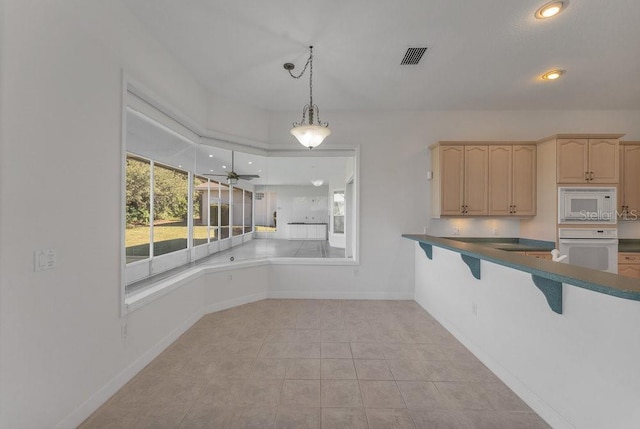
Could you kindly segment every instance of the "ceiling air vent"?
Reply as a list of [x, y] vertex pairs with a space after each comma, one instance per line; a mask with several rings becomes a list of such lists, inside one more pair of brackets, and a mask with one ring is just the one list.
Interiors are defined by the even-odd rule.
[[401, 62], [401, 65], [417, 65], [420, 61], [427, 50], [427, 47], [414, 47], [412, 48], [408, 48]]

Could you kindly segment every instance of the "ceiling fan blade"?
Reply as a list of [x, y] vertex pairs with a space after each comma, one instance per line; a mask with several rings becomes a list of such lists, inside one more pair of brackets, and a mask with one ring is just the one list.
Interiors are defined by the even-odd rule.
[[240, 174], [239, 176], [238, 174], [238, 178], [245, 180], [250, 180], [254, 178], [258, 178], [261, 176], [257, 175], [244, 175]]
[[215, 176], [226, 177], [229, 175], [225, 174], [219, 174], [207, 173], [203, 173], [204, 176]]

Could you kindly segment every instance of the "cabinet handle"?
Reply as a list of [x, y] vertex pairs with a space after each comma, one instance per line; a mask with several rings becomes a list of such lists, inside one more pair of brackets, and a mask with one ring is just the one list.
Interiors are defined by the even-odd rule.
[[591, 171], [589, 174], [590, 176], [590, 180], [594, 180], [594, 172]]
[[513, 211], [512, 212], [513, 214], [517, 213], [517, 206], [515, 205], [511, 206], [513, 207]]
[[589, 176], [588, 172], [583, 173], [585, 174], [585, 178], [584, 176], [585, 181], [589, 181]]
[[465, 212], [464, 208], [466, 207], [463, 205], [461, 205], [461, 213], [464, 214]]

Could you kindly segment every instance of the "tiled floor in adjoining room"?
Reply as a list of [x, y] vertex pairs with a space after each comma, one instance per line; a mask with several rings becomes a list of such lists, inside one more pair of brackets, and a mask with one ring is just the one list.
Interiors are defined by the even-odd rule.
[[426, 312], [413, 301], [281, 300], [264, 300], [205, 316], [142, 371], [81, 425], [82, 429], [105, 428], [369, 428], [373, 429], [402, 428], [546, 428], [550, 427]]

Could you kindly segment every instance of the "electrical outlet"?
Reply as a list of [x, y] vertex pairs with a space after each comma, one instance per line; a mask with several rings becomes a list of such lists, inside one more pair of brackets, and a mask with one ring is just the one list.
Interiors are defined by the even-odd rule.
[[472, 314], [477, 317], [477, 305], [476, 303], [472, 303]]
[[231, 273], [229, 273], [227, 277], [228, 282], [229, 281], [232, 281], [233, 279], [233, 277]]
[[121, 325], [121, 336], [122, 340], [126, 340], [126, 339], [128, 335], [128, 327], [126, 322]]
[[458, 227], [454, 227], [452, 233], [454, 235], [460, 235], [460, 228]]
[[424, 226], [423, 230], [423, 234], [425, 234], [426, 236], [427, 232], [428, 227], [426, 226]]
[[495, 236], [499, 235], [498, 228], [493, 228], [493, 232], [492, 230], [494, 236]]
[[354, 271], [354, 275], [355, 277], [359, 276], [359, 268], [355, 268]]

